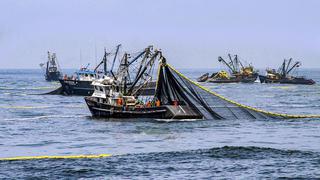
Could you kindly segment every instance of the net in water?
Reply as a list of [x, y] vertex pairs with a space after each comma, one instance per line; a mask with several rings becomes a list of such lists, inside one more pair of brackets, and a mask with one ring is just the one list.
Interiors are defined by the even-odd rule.
[[191, 80], [186, 77], [171, 66], [163, 61], [159, 68], [157, 85], [155, 97], [160, 100], [162, 104], [167, 105], [171, 105], [177, 103], [180, 105], [186, 105], [192, 108], [196, 112], [202, 115], [203, 119], [266, 119], [275, 118], [279, 119], [288, 118], [316, 118], [320, 117], [320, 115], [291, 115], [268, 112], [251, 107], [243, 105], [227, 99], [218, 94], [211, 91]]

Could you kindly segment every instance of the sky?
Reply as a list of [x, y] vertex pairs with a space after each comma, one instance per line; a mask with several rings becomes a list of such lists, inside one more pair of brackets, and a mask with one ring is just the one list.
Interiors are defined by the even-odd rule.
[[304, 68], [320, 68], [320, 1], [316, 0], [223, 0], [133, 0], [16, 0], [0, 0], [0, 69], [17, 68], [39, 68], [39, 63], [46, 61], [48, 51], [56, 52], [61, 68], [76, 68], [88, 63], [95, 64], [103, 54], [103, 49], [112, 50], [118, 44], [122, 44], [122, 51], [133, 52], [140, 51], [149, 45], [153, 45], [156, 49], [161, 49], [168, 62], [178, 68], [219, 68], [218, 56], [227, 57], [227, 53], [238, 54], [241, 59], [259, 68], [274, 67], [279, 67], [285, 57], [301, 61]]

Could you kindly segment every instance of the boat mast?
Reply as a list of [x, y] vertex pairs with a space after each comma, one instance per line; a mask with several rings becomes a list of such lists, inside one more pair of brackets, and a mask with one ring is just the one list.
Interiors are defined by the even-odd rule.
[[118, 45], [117, 46], [116, 51], [113, 61], [110, 71], [110, 72], [114, 77], [113, 71], [114, 65], [119, 51], [121, 44], [120, 44]]
[[128, 55], [129, 54], [125, 53], [124, 58], [124, 64], [126, 72], [126, 75], [124, 77], [124, 85], [123, 83], [124, 87], [123, 92], [125, 95], [127, 92], [127, 76], [129, 75], [128, 68]]
[[238, 55], [235, 55], [235, 58], [240, 65], [242, 69], [243, 67], [244, 69], [244, 67], [241, 61], [239, 60], [238, 59]]
[[107, 55], [106, 48], [104, 48], [104, 54], [103, 61], [104, 67], [103, 65], [104, 69], [104, 75], [107, 75]]
[[49, 66], [50, 60], [51, 58], [49, 50], [48, 52], [48, 59], [46, 69], [46, 74], [48, 74], [49, 70]]
[[281, 67], [281, 75], [283, 78], [286, 77], [287, 73], [286, 75], [286, 59], [284, 59], [284, 60]]
[[236, 65], [237, 65], [235, 61], [235, 60], [232, 59], [231, 54], [228, 54], [229, 60], [230, 58], [230, 63], [228, 63], [232, 65], [232, 72], [235, 72], [233, 73], [237, 72], [237, 68]]

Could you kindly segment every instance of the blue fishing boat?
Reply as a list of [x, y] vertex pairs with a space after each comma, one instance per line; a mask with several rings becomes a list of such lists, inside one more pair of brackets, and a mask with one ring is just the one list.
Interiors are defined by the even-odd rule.
[[89, 69], [88, 70], [88, 66], [83, 68], [82, 68], [74, 73], [75, 74], [70, 77], [66, 75], [61, 79], [59, 79], [59, 81], [61, 84], [63, 94], [68, 95], [79, 95], [83, 96], [90, 95], [93, 93], [93, 87], [91, 84], [94, 79], [98, 78], [99, 75], [96, 72]]

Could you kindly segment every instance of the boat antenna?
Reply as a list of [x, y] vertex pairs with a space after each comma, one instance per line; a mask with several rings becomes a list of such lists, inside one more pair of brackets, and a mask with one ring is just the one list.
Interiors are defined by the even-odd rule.
[[104, 64], [104, 74], [107, 75], [107, 55], [106, 48], [104, 48], [104, 55], [102, 63]]
[[82, 65], [82, 52], [80, 47], [80, 69]]
[[97, 50], [96, 41], [94, 46], [95, 50], [95, 66], [97, 66]]

